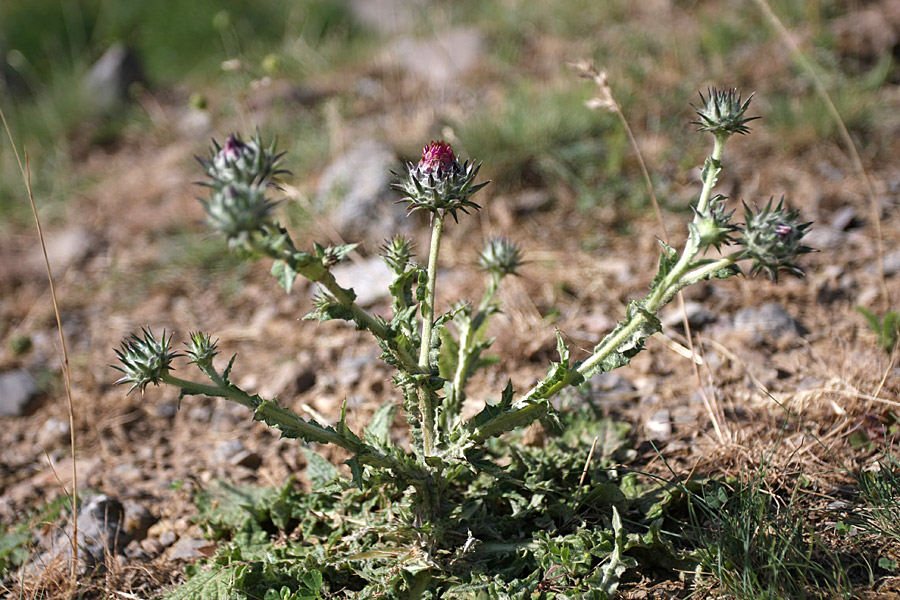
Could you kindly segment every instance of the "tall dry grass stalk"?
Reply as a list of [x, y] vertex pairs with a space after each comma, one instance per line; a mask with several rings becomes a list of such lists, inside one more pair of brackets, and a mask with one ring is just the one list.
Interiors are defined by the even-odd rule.
[[72, 488], [71, 493], [63, 487], [64, 494], [70, 498], [73, 522], [72, 545], [71, 580], [73, 585], [77, 584], [78, 544], [78, 487], [76, 453], [76, 437], [74, 404], [72, 395], [68, 353], [65, 336], [63, 331], [54, 280], [40, 220], [36, 207], [31, 181], [30, 161], [26, 151], [24, 166], [21, 159], [2, 107], [0, 107], [0, 116], [23, 179], [29, 200], [44, 259], [45, 268], [48, 279], [51, 298], [58, 329], [61, 347], [61, 363], [67, 399], [67, 404], [70, 432], [70, 450], [72, 461]]

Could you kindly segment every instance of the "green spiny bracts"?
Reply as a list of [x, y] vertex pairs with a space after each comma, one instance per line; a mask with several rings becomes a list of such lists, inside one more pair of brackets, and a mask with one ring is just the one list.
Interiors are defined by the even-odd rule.
[[397, 235], [384, 242], [381, 248], [381, 255], [383, 259], [393, 273], [398, 276], [403, 273], [413, 257], [412, 250], [412, 242], [403, 236]]
[[408, 202], [408, 213], [418, 210], [427, 210], [433, 214], [442, 216], [448, 213], [458, 220], [457, 211], [468, 213], [468, 208], [477, 210], [481, 207], [469, 199], [489, 182], [474, 184], [481, 164], [467, 162], [461, 164], [455, 156], [449, 143], [442, 141], [432, 142], [423, 149], [422, 158], [417, 164], [407, 163], [407, 174], [394, 184], [394, 188], [402, 192], [405, 196], [400, 202]]
[[735, 242], [733, 235], [737, 228], [730, 222], [734, 211], [725, 211], [727, 197], [721, 195], [717, 195], [709, 201], [707, 210], [702, 214], [698, 213], [696, 208], [692, 207], [695, 213], [695, 220], [688, 225], [691, 233], [696, 236], [701, 249], [713, 247], [720, 251], [722, 245], [729, 245]]
[[510, 274], [515, 275], [522, 263], [521, 258], [521, 252], [518, 246], [510, 241], [502, 237], [497, 237], [489, 240], [484, 249], [479, 255], [479, 266], [484, 270], [490, 273], [501, 277]]
[[745, 102], [741, 103], [741, 94], [736, 88], [726, 91], [713, 88], [708, 90], [707, 97], [700, 93], [701, 107], [693, 106], [699, 117], [698, 121], [693, 122], [700, 131], [708, 131], [718, 135], [746, 134], [750, 131], [746, 123], [759, 117], [746, 117], [745, 113], [752, 99], [752, 94]]
[[783, 197], [773, 209], [773, 199], [769, 200], [765, 208], [753, 210], [745, 204], [746, 220], [739, 243], [744, 247], [744, 257], [752, 259], [751, 275], [762, 272], [769, 276], [773, 281], [777, 281], [779, 270], [785, 270], [799, 278], [805, 274], [793, 261], [798, 256], [814, 250], [800, 243], [812, 223], [798, 223], [799, 211], [785, 210]]
[[191, 363], [203, 367], [211, 366], [213, 358], [218, 354], [217, 345], [218, 340], [212, 340], [210, 335], [200, 332], [193, 332], [189, 334], [190, 341], [184, 343], [187, 348], [186, 355], [191, 359]]
[[233, 183], [219, 188], [214, 188], [208, 200], [200, 200], [207, 214], [207, 223], [215, 230], [227, 238], [231, 248], [244, 246], [252, 234], [264, 231], [267, 226], [275, 226], [272, 210], [276, 203], [266, 197], [266, 186], [262, 184]]
[[114, 383], [119, 384], [132, 383], [129, 393], [138, 387], [142, 393], [149, 384], [158, 385], [164, 375], [169, 372], [171, 362], [175, 357], [179, 356], [179, 352], [170, 350], [171, 336], [167, 337], [164, 330], [160, 340], [156, 340], [150, 328], [142, 328], [143, 338], [135, 334], [124, 340], [115, 352], [120, 363], [112, 367], [125, 374]]
[[213, 187], [220, 187], [232, 183], [273, 185], [278, 175], [287, 172], [277, 167], [284, 153], [275, 153], [275, 141], [268, 147], [263, 146], [258, 132], [251, 141], [244, 143], [238, 135], [230, 134], [221, 148], [214, 140], [210, 159], [197, 158], [211, 180], [204, 184]]

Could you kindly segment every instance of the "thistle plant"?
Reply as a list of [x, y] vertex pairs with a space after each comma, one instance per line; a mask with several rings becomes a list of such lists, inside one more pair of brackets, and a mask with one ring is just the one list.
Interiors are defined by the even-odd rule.
[[[272, 259], [272, 273], [288, 293], [299, 275], [319, 286], [309, 319], [349, 321], [372, 339], [382, 352], [381, 358], [393, 368], [397, 398], [387, 402], [373, 422], [387, 423], [401, 406], [410, 426], [410, 451], [396, 445], [374, 427], [355, 433], [346, 423], [346, 406], [334, 427], [303, 419], [278, 403], [241, 389], [230, 379], [235, 357], [222, 370], [216, 368], [217, 344], [209, 333], [191, 333], [183, 351], [171, 350], [171, 337], [156, 338], [148, 328], [124, 341], [117, 351], [122, 383], [131, 383], [131, 390], [164, 383], [181, 390], [179, 399], [192, 394], [226, 398], [252, 409], [254, 418], [281, 430], [285, 437], [342, 447], [353, 455], [347, 462], [358, 487], [374, 482], [411, 490], [410, 523], [422, 532], [421, 549], [429, 556], [449, 543], [442, 532], [461, 527], [461, 522], [445, 522], [454, 513], [445, 493], [457, 481], [486, 472], [502, 476], [504, 469], [484, 458], [490, 439], [538, 421], [557, 425], [557, 414], [551, 400], [565, 388], [578, 385], [593, 375], [627, 365], [643, 348], [647, 338], [662, 329], [657, 314], [682, 289], [696, 283], [741, 274], [739, 263], [750, 262], [749, 274], [763, 273], [776, 280], [780, 272], [802, 276], [795, 258], [811, 250], [800, 242], [811, 224], [799, 222], [798, 213], [770, 200], [762, 210], [746, 208], [746, 222], [735, 223], [726, 197], [713, 194], [728, 139], [748, 133], [750, 99], [743, 101], [737, 90], [723, 91], [712, 89], [696, 108], [698, 130], [712, 134], [713, 148], [702, 169], [702, 189], [695, 203], [686, 241], [680, 250], [663, 243], [657, 272], [644, 299], [631, 301], [623, 319], [580, 361], [573, 360], [561, 334], [557, 332], [558, 361], [550, 364], [547, 375], [527, 390], [517, 391], [508, 383], [496, 400], [466, 397], [466, 385], [474, 372], [492, 362], [485, 354], [493, 340], [484, 336], [491, 318], [501, 310], [497, 292], [507, 277], [518, 274], [523, 262], [520, 247], [505, 238], [490, 239], [476, 258], [485, 275], [484, 291], [478, 304], [459, 300], [444, 314], [436, 314], [437, 278], [442, 236], [449, 215], [457, 225], [461, 217], [481, 208], [473, 198], [488, 182], [477, 182], [480, 163], [459, 160], [448, 143], [439, 140], [424, 147], [420, 161], [407, 163], [394, 184], [409, 212], [429, 212], [431, 237], [424, 264], [417, 263], [412, 242], [399, 236], [386, 241], [380, 252], [392, 274], [390, 318], [374, 315], [357, 304], [353, 290], [337, 284], [331, 269], [355, 249], [356, 244], [302, 250], [276, 219], [270, 194], [276, 190], [282, 156], [256, 138], [246, 143], [232, 135], [200, 162], [208, 178], [209, 197], [203, 201], [209, 225], [224, 237], [231, 248], [247, 257]], [[208, 380], [201, 382], [174, 376], [173, 360], [184, 356]], [[483, 409], [467, 421], [461, 414], [466, 401], [479, 403]]]

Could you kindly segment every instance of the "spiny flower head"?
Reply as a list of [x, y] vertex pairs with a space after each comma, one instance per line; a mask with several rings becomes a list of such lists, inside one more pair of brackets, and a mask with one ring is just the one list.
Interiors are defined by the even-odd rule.
[[381, 256], [385, 262], [394, 274], [399, 276], [404, 272], [412, 257], [412, 242], [399, 234], [384, 242], [381, 248]]
[[197, 158], [210, 180], [201, 184], [211, 189], [209, 200], [200, 200], [207, 214], [207, 222], [214, 229], [226, 237], [232, 249], [247, 249], [249, 240], [256, 234], [274, 224], [272, 210], [276, 203], [266, 197], [267, 189], [276, 185], [275, 181], [278, 175], [287, 172], [277, 167], [285, 153], [275, 153], [275, 140], [266, 148], [257, 132], [252, 140], [245, 142], [238, 135], [230, 134], [222, 147], [214, 140], [210, 159]]
[[803, 277], [803, 271], [793, 263], [796, 257], [814, 250], [801, 244], [801, 240], [810, 227], [811, 223], [798, 223], [799, 211], [789, 211], [784, 208], [784, 198], [773, 209], [773, 199], [769, 200], [765, 208], [752, 210], [745, 203], [746, 221], [742, 231], [743, 234], [739, 241], [744, 247], [745, 256], [753, 260], [751, 274], [765, 272], [773, 281], [777, 281], [778, 272], [783, 269], [798, 277]]
[[729, 245], [735, 241], [732, 235], [738, 228], [730, 222], [734, 211], [726, 211], [725, 206], [727, 198], [721, 195], [717, 195], [709, 201], [706, 213], [696, 215], [694, 221], [688, 225], [692, 233], [697, 237], [701, 248], [715, 247], [719, 251], [722, 244]]
[[217, 188], [234, 183], [274, 185], [275, 177], [287, 171], [277, 168], [284, 153], [275, 153], [275, 141], [268, 147], [264, 147], [258, 132], [251, 141], [245, 142], [238, 135], [232, 134], [227, 137], [224, 146], [220, 146], [214, 139], [210, 159], [198, 158], [211, 181], [205, 184]]
[[480, 206], [469, 199], [487, 183], [473, 183], [481, 165], [467, 162], [462, 163], [456, 158], [449, 143], [442, 141], [433, 141], [423, 148], [421, 160], [416, 164], [408, 163], [406, 176], [399, 176], [399, 181], [392, 186], [403, 193], [404, 197], [401, 202], [408, 202], [408, 212], [425, 209], [436, 215], [442, 216], [448, 212], [458, 221], [457, 211], [468, 213], [468, 208], [479, 210]]
[[521, 251], [517, 245], [503, 237], [496, 237], [489, 240], [485, 247], [479, 256], [479, 266], [493, 275], [500, 277], [511, 274], [515, 275], [522, 263], [521, 258]]
[[273, 222], [272, 210], [276, 203], [266, 197], [266, 189], [264, 185], [235, 182], [220, 188], [214, 188], [208, 200], [200, 200], [207, 214], [207, 223], [214, 229], [225, 236], [233, 249], [246, 243], [253, 233], [261, 231]]
[[158, 385], [164, 374], [168, 373], [171, 361], [180, 354], [176, 351], [170, 351], [171, 335], [167, 338], [164, 330], [160, 340], [156, 340], [150, 328], [142, 328], [143, 338], [134, 333], [122, 342], [119, 349], [114, 350], [121, 365], [112, 366], [117, 370], [124, 372], [124, 376], [117, 380], [116, 384], [132, 383], [129, 393], [138, 387], [142, 393], [148, 384]]
[[190, 341], [184, 343], [187, 348], [186, 355], [190, 358], [192, 363], [203, 366], [208, 366], [212, 364], [212, 360], [218, 353], [217, 346], [218, 340], [212, 340], [211, 335], [201, 332], [191, 332], [189, 335]]
[[729, 136], [736, 133], [745, 134], [749, 132], [749, 128], [746, 123], [759, 117], [746, 117], [745, 113], [752, 99], [752, 94], [745, 102], [741, 102], [741, 94], [736, 87], [728, 91], [712, 88], [707, 91], [707, 98], [700, 92], [701, 107], [693, 106], [700, 119], [692, 123], [698, 126], [698, 131], [708, 131], [718, 135]]

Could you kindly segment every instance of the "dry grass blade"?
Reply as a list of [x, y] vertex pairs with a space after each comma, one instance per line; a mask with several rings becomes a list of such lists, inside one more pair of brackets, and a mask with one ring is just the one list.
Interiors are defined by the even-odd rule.
[[[68, 353], [60, 315], [52, 271], [43, 233], [34, 198], [31, 182], [31, 174], [28, 153], [25, 154], [25, 164], [23, 165], [17, 149], [4, 112], [0, 106], [0, 116], [24, 181], [41, 246], [59, 335], [62, 353], [61, 361], [67, 398], [67, 403], [70, 433], [70, 449], [72, 461], [72, 491], [71, 495], [73, 524], [72, 545], [73, 550], [71, 568], [71, 578], [73, 586], [77, 584], [78, 544], [78, 494], [77, 463], [75, 454], [76, 438], [74, 405], [72, 395]], [[68, 497], [70, 493], [63, 488]]]

